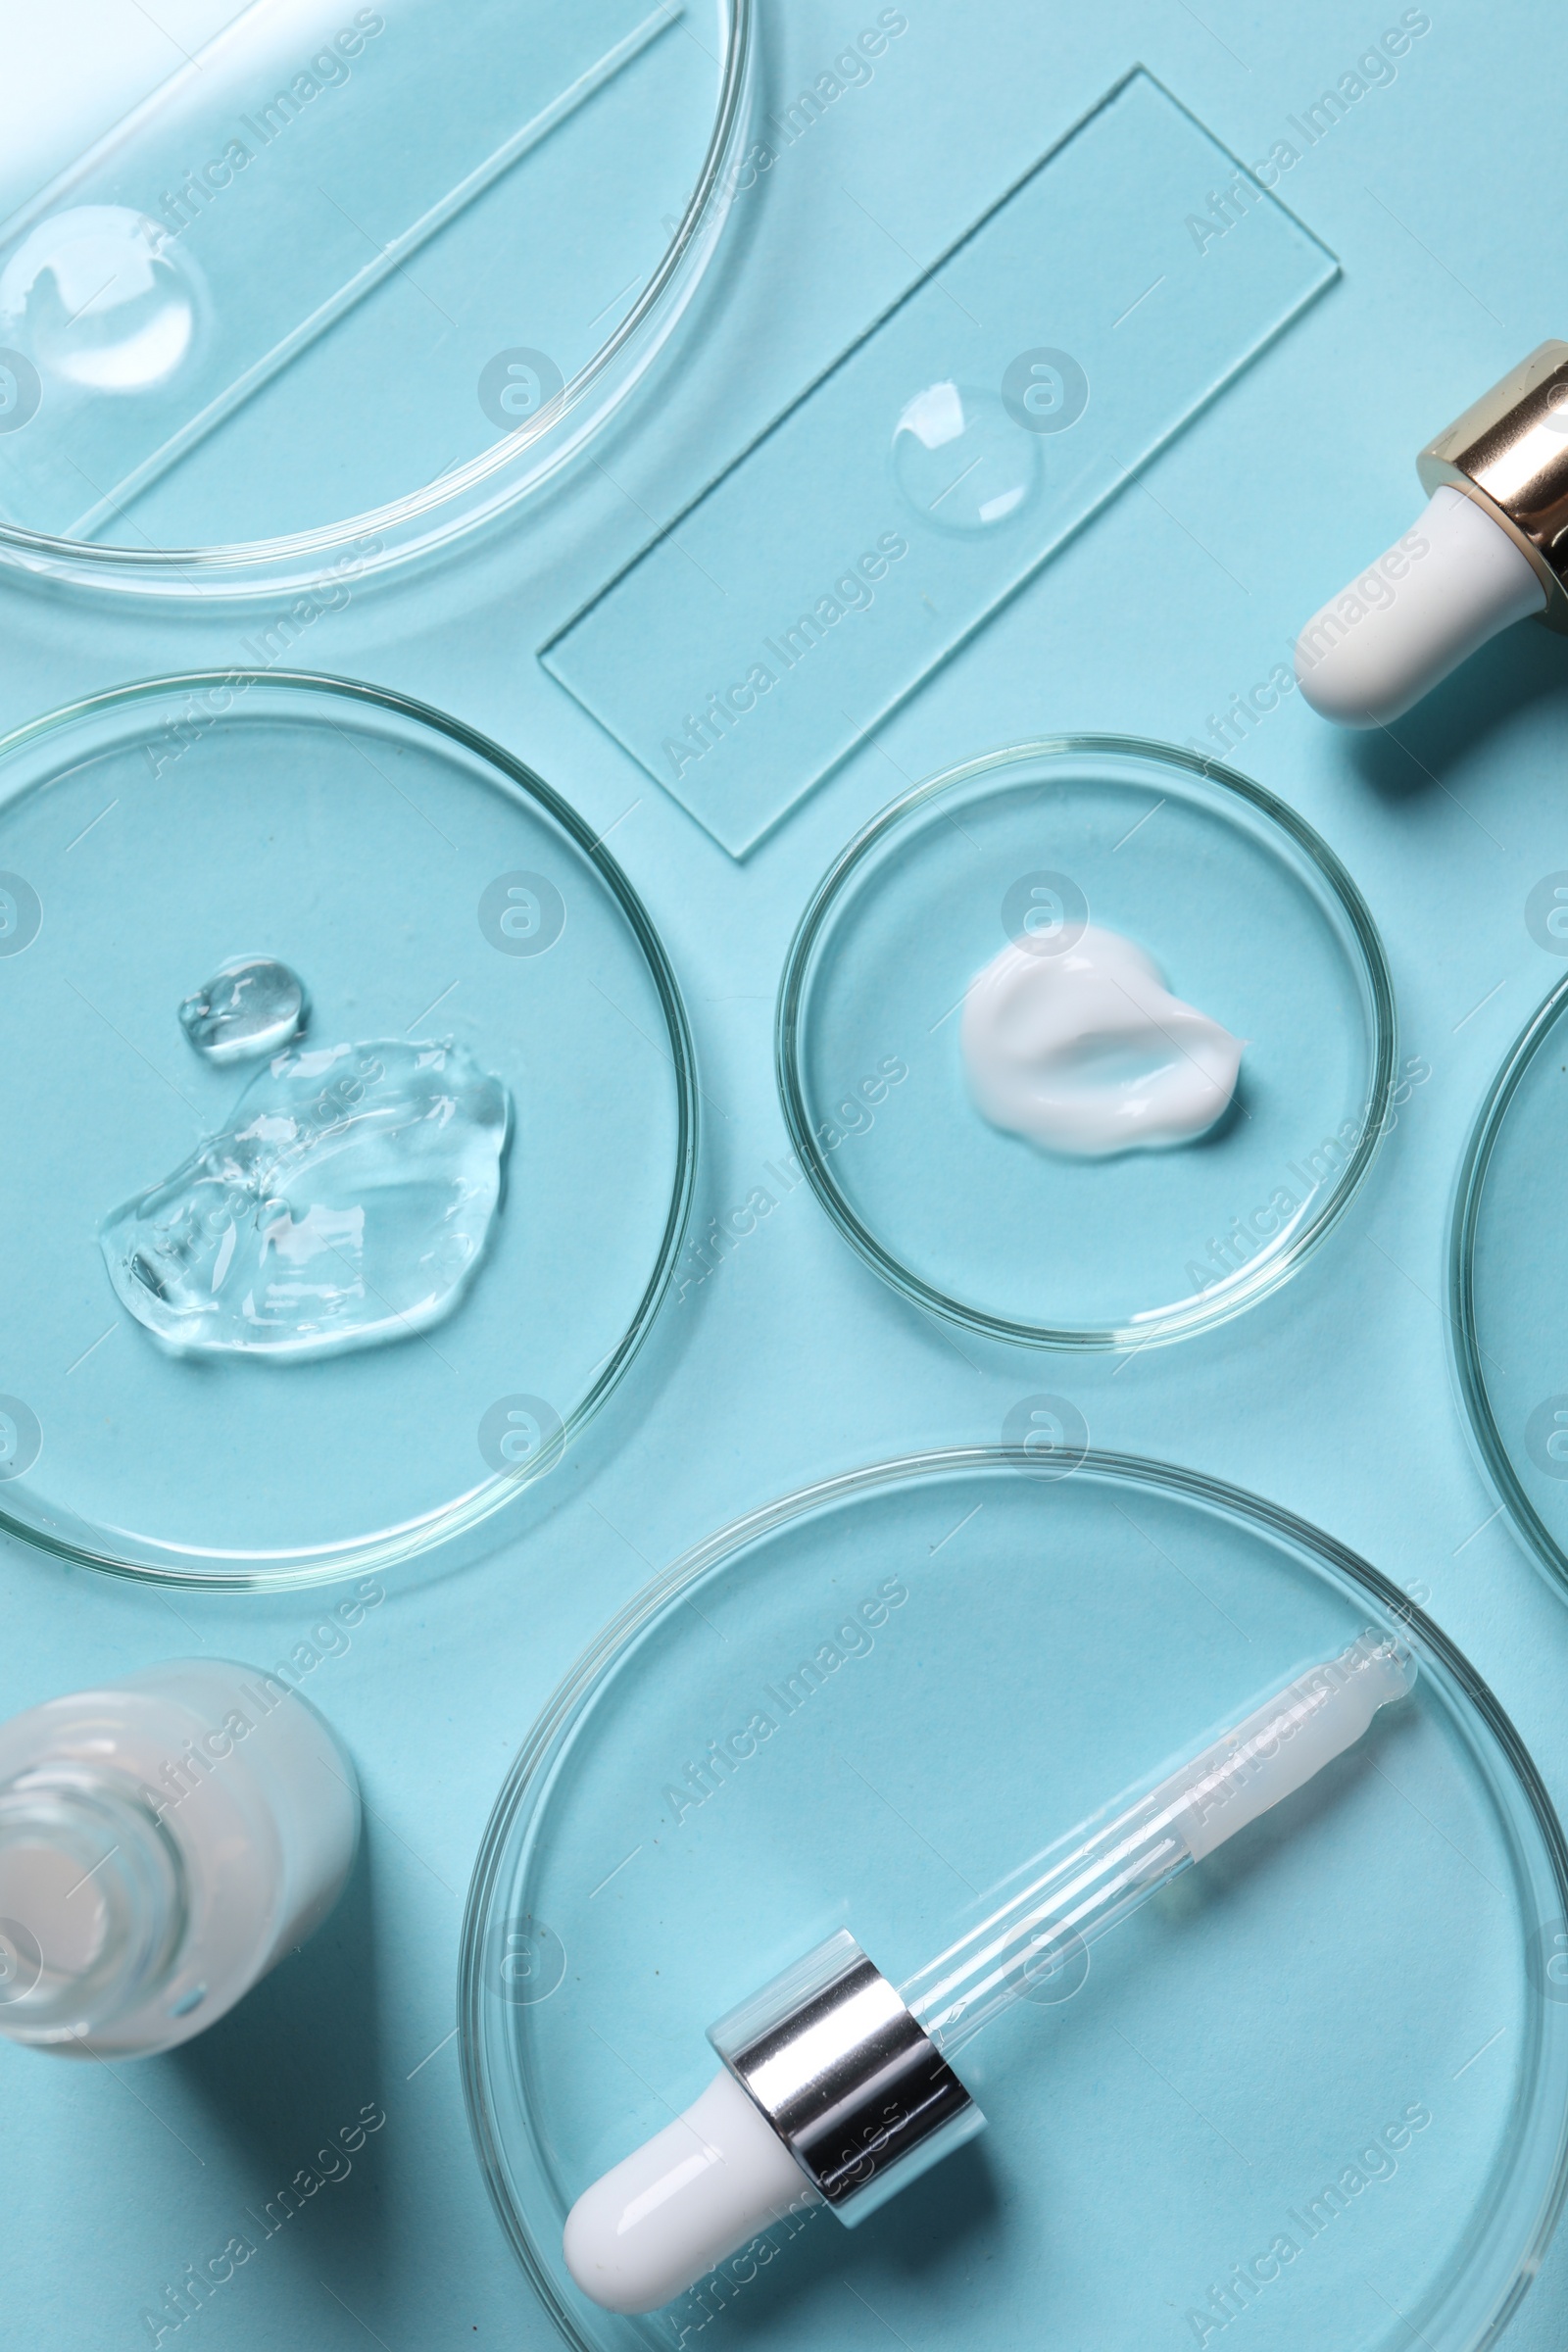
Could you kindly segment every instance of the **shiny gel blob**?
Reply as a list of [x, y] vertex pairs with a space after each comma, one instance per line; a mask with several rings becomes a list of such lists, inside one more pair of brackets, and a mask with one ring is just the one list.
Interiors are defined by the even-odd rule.
[[289, 967], [274, 958], [256, 956], [231, 960], [179, 1006], [179, 1021], [191, 1046], [208, 1062], [220, 1065], [273, 1054], [300, 1034], [306, 1024], [308, 1005], [303, 984]]
[[424, 1330], [452, 1310], [479, 1264], [497, 1210], [511, 1114], [507, 1089], [454, 1043], [376, 1042], [282, 1052], [246, 1088], [225, 1130], [208, 1138], [165, 1182], [111, 1214], [99, 1238], [118, 1298], [158, 1340], [182, 1352], [296, 1360], [376, 1345]]
[[973, 980], [964, 1000], [960, 1041], [971, 1094], [987, 1119], [1048, 1151], [1078, 1157], [1107, 1156], [1133, 1149], [1170, 1147], [1196, 1140], [1213, 1126], [1232, 1101], [1245, 1044], [1200, 1011], [1170, 995], [1155, 964], [1141, 948], [1114, 932], [1089, 926], [1065, 943], [1026, 940], [1009, 945]]
[[29, 230], [0, 269], [0, 342], [21, 347], [55, 384], [96, 397], [145, 393], [175, 375], [193, 348], [206, 303], [201, 276], [165, 225], [122, 206], [85, 205], [53, 214]]

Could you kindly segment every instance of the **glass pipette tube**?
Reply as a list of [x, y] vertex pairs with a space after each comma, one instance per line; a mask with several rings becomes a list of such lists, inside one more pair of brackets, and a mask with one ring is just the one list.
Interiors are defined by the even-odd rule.
[[902, 1997], [940, 2053], [952, 2058], [1019, 1994], [1032, 1993], [1160, 1888], [1306, 1781], [1361, 1734], [1379, 1705], [1404, 1694], [1414, 1683], [1415, 1665], [1407, 1649], [1383, 1635], [1368, 1633], [1343, 1652], [1285, 1685], [1242, 1722], [1133, 1801], [1117, 1800], [1098, 1824], [1084, 1824], [1021, 1874], [1027, 1882], [900, 1988]]
[[724, 2068], [687, 2112], [587, 2188], [567, 2216], [564, 2252], [575, 2281], [603, 2307], [629, 2313], [657, 2309], [776, 2220], [820, 2199], [851, 2227], [984, 2126], [984, 2118], [949, 2061], [1020, 1995], [1040, 1994], [1056, 1971], [1170, 1882], [1298, 1789], [1362, 1736], [1379, 1708], [1408, 1693], [1417, 1670], [1408, 1648], [1375, 1629], [1275, 1690], [1238, 1723], [1147, 1787], [1126, 1793], [1014, 1875], [1001, 1900], [897, 1989], [843, 1930], [709, 2030]]

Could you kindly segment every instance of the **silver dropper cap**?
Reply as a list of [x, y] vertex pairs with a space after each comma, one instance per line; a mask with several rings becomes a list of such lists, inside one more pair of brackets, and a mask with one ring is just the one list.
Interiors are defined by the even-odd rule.
[[708, 2030], [714, 2050], [840, 2220], [852, 2227], [983, 2128], [985, 2117], [900, 1996], [848, 1932], [841, 1930]]

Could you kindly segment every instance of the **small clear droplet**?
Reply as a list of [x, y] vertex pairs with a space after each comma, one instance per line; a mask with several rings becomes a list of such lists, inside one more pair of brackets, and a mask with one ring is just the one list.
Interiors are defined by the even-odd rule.
[[247, 957], [230, 962], [181, 1004], [178, 1018], [193, 1049], [209, 1062], [221, 1065], [270, 1054], [290, 1043], [305, 1027], [309, 1007], [302, 982], [288, 966], [270, 957]]
[[983, 534], [1006, 522], [1036, 494], [1043, 474], [1039, 438], [1018, 428], [996, 396], [944, 380], [920, 391], [905, 405], [893, 436], [893, 469], [898, 486], [923, 524], [952, 534]]
[[173, 377], [191, 352], [206, 304], [200, 273], [165, 225], [124, 206], [85, 205], [54, 214], [30, 229], [0, 269], [0, 342], [24, 348], [49, 382], [97, 397], [147, 392]]

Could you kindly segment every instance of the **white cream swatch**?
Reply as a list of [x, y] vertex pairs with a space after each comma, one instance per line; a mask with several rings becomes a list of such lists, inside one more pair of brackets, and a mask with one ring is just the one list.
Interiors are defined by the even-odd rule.
[[1214, 1020], [1169, 994], [1158, 968], [1142, 949], [1115, 932], [1089, 926], [1073, 944], [1051, 953], [1031, 944], [1010, 944], [972, 981], [964, 1001], [960, 1043], [972, 1097], [988, 1120], [1049, 1151], [1092, 1158], [1190, 1142], [1211, 1128], [1233, 1099], [1244, 1045]]

